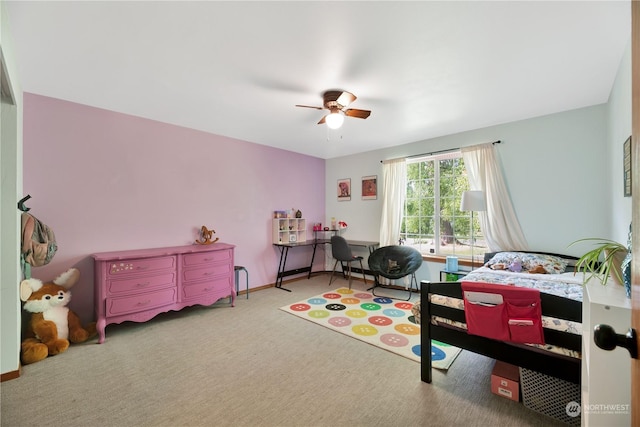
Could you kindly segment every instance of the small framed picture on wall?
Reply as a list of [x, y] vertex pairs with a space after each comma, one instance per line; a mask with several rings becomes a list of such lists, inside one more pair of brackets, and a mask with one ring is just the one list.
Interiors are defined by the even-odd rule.
[[338, 201], [351, 201], [351, 178], [345, 179], [339, 179], [337, 185], [338, 197]]
[[362, 200], [377, 200], [377, 175], [372, 176], [366, 176], [362, 177]]
[[631, 135], [625, 142], [623, 150], [623, 170], [624, 192], [624, 197], [631, 197], [632, 193], [632, 186], [631, 163]]

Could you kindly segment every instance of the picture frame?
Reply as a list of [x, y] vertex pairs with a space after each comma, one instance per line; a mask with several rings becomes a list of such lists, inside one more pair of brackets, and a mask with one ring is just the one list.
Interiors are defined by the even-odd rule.
[[624, 193], [624, 197], [631, 197], [632, 193], [631, 155], [631, 135], [624, 143], [623, 148], [623, 173]]
[[290, 243], [294, 243], [297, 242], [297, 235], [295, 234], [290, 234], [289, 237], [289, 241]]
[[377, 175], [372, 175], [370, 176], [366, 176], [362, 177], [362, 200], [377, 200]]
[[337, 183], [337, 189], [338, 201], [351, 201], [351, 178], [346, 178], [344, 179], [339, 179]]

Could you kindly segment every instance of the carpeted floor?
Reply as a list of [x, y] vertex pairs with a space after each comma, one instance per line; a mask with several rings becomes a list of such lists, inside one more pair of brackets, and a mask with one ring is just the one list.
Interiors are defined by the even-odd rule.
[[[343, 288], [335, 289], [280, 308], [282, 310], [301, 318], [407, 358], [419, 362], [421, 357], [420, 326], [416, 323], [411, 310], [414, 304], [409, 301], [400, 301], [385, 297], [376, 297], [369, 292]], [[434, 368], [447, 370], [462, 350], [455, 347], [434, 341], [431, 348]]]
[[[271, 288], [251, 293], [250, 299], [238, 298], [235, 307], [230, 307], [227, 298], [209, 307], [198, 306], [159, 315], [145, 323], [126, 322], [107, 326], [106, 341], [97, 345], [97, 339], [70, 347], [67, 352], [24, 367], [20, 378], [1, 383], [1, 425], [9, 427], [53, 426], [78, 427], [227, 427], [271, 427], [474, 426], [507, 426], [538, 427], [563, 426], [560, 422], [527, 409], [524, 405], [490, 393], [490, 378], [493, 360], [464, 350], [448, 371], [434, 370], [433, 384], [420, 382], [420, 364], [295, 317], [278, 308], [330, 290], [326, 274], [287, 283], [292, 292]], [[364, 291], [368, 286], [355, 282], [352, 287]], [[347, 286], [347, 281], [340, 279], [334, 287]]]

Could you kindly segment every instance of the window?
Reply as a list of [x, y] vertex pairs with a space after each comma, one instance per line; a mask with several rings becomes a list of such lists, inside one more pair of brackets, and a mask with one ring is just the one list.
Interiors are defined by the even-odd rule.
[[486, 250], [486, 244], [481, 232], [477, 214], [474, 214], [472, 223], [472, 212], [464, 212], [460, 210], [461, 194], [469, 188], [466, 171], [461, 153], [457, 151], [407, 161], [407, 184], [405, 204], [400, 234], [405, 244], [415, 248], [425, 255], [456, 256], [470, 259], [472, 254], [476, 260], [481, 260], [481, 256]]

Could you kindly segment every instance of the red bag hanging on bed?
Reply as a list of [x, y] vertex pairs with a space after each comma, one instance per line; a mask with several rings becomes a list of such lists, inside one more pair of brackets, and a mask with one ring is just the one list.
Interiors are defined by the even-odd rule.
[[524, 288], [507, 285], [462, 281], [461, 286], [463, 291], [467, 329], [469, 334], [510, 342], [538, 344], [544, 344], [544, 338], [542, 326], [540, 292], [536, 289]]

